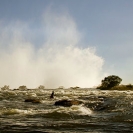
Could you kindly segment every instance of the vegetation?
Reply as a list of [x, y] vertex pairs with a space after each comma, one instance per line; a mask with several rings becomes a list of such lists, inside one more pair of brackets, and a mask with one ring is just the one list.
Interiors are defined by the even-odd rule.
[[119, 85], [111, 88], [111, 90], [119, 90], [123, 91], [128, 90], [132, 90], [133, 92], [133, 85], [129, 84], [127, 85]]
[[9, 90], [9, 86], [7, 85], [3, 86], [5, 87], [1, 87], [1, 90], [5, 91], [3, 90]]
[[109, 90], [113, 87], [117, 86], [121, 83], [122, 79], [120, 77], [113, 75], [107, 77], [105, 77], [104, 80], [101, 81], [101, 85], [98, 87], [96, 88], [98, 89], [105, 90]]
[[20, 90], [27, 90], [27, 87], [25, 85], [19, 86], [18, 90], [19, 89]]
[[45, 89], [45, 86], [41, 85], [37, 88], [40, 89]]

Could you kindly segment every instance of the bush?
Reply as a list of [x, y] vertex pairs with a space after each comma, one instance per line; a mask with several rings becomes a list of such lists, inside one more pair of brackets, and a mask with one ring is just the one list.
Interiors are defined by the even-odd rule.
[[5, 90], [9, 90], [9, 86], [7, 85], [6, 85], [0, 89], [4, 91]]
[[27, 90], [27, 87], [24, 85], [21, 86], [20, 85], [18, 89], [22, 91]]
[[45, 89], [45, 86], [41, 85], [37, 88], [40, 89]]
[[111, 90], [115, 90], [124, 91], [131, 90], [132, 92], [133, 88], [133, 85], [129, 84], [130, 85], [122, 85], [116, 86], [111, 88]]
[[120, 77], [113, 75], [110, 76], [106, 77], [105, 76], [104, 80], [101, 81], [101, 86], [97, 87], [97, 89], [107, 90], [112, 88], [112, 87], [116, 86], [120, 84], [122, 80]]

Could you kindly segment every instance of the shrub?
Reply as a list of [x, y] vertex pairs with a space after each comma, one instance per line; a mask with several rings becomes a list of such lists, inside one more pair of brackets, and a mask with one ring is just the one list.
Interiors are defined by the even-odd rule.
[[25, 90], [27, 90], [27, 87], [24, 85], [21, 86], [20, 85], [18, 89], [22, 91]]
[[4, 91], [5, 90], [9, 90], [9, 86], [7, 85], [6, 85], [0, 89]]
[[96, 88], [99, 89], [106, 90], [107, 88], [107, 90], [112, 88], [112, 87], [116, 86], [120, 84], [122, 80], [120, 77], [113, 75], [107, 77], [105, 77], [104, 80], [101, 81], [101, 85], [98, 87]]
[[111, 90], [115, 90], [124, 91], [131, 90], [132, 92], [133, 88], [133, 85], [129, 84], [130, 85], [121, 85], [112, 87]]
[[40, 89], [45, 89], [45, 86], [41, 85], [37, 88]]

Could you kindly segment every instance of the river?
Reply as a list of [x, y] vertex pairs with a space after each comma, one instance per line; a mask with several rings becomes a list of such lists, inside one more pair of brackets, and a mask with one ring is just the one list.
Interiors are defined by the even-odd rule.
[[[1, 90], [0, 93], [0, 133], [8, 133], [15, 132], [13, 133], [21, 132], [25, 133], [29, 132], [29, 133], [33, 132], [48, 133], [84, 133], [82, 132], [89, 133], [120, 133], [120, 132], [124, 133], [128, 133], [133, 132], [133, 91], [105, 91], [99, 90], [92, 88], [93, 89], [87, 88], [79, 88], [77, 89], [40, 89], [18, 90]], [[70, 107], [56, 106], [53, 104], [57, 101], [62, 99], [77, 100], [82, 101], [82, 104], [78, 105], [73, 105]], [[24, 102], [26, 98], [31, 98], [40, 99], [41, 103]], [[51, 94], [53, 90], [55, 94], [54, 99], [50, 99]]]

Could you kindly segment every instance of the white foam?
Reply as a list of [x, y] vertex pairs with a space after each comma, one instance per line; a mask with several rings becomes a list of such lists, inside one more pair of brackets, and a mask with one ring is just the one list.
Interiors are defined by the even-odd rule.
[[1, 115], [9, 115], [22, 114], [28, 114], [33, 112], [31, 110], [27, 110], [13, 109], [4, 109], [0, 111]]
[[76, 112], [76, 114], [83, 115], [88, 115], [92, 114], [92, 111], [88, 108], [81, 105], [77, 106], [78, 105], [73, 105], [71, 108], [72, 112]]
[[52, 110], [52, 112], [57, 112], [62, 113], [73, 114], [71, 113], [78, 115], [91, 115], [93, 112], [88, 108], [81, 105], [74, 105], [70, 107], [59, 107], [57, 108]]

